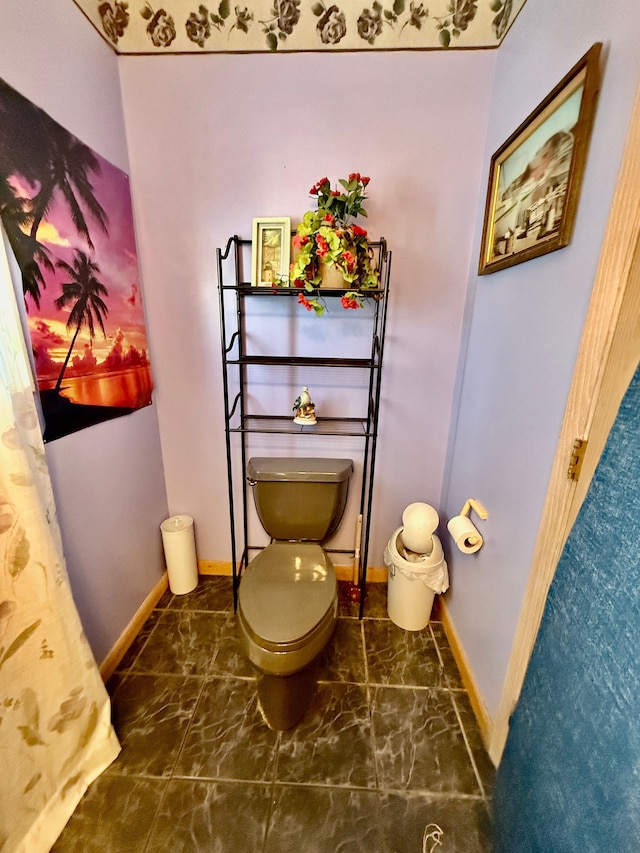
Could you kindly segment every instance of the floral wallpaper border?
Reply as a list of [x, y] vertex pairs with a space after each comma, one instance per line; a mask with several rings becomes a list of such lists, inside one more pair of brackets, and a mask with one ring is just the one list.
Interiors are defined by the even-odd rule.
[[238, 0], [207, 0], [206, 4], [196, 0], [73, 0], [118, 54], [129, 54], [351, 50], [433, 49], [495, 47], [501, 42], [526, 0], [378, 0], [338, 0], [335, 4], [322, 0]]

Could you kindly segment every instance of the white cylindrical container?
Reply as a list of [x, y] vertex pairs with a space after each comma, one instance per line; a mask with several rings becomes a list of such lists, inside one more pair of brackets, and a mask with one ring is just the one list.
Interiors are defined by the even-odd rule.
[[196, 588], [198, 581], [198, 573], [194, 532], [194, 523], [191, 517], [184, 515], [179, 515], [166, 519], [161, 525], [161, 529], [170, 590], [175, 594], [185, 594]]
[[444, 592], [448, 587], [448, 572], [439, 538], [434, 533], [431, 553], [423, 561], [413, 562], [405, 559], [397, 549], [402, 546], [401, 534], [404, 528], [400, 527], [393, 535], [385, 548], [384, 561], [388, 568], [388, 592], [387, 609], [389, 617], [398, 627], [412, 631], [422, 630], [428, 625], [436, 592]]
[[388, 583], [388, 597], [387, 608], [389, 617], [394, 624], [406, 630], [415, 631], [424, 629], [429, 622], [435, 596], [435, 592], [426, 586], [421, 580], [407, 575], [396, 565], [389, 565]]

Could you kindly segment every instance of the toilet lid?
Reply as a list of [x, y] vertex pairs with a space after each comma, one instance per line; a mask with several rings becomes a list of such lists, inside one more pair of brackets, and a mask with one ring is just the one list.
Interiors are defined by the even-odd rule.
[[274, 542], [268, 546], [253, 559], [242, 575], [239, 590], [239, 605], [244, 619], [256, 635], [270, 643], [287, 644], [303, 638], [314, 630], [332, 608], [336, 596], [337, 584], [334, 568], [328, 556], [316, 542]]

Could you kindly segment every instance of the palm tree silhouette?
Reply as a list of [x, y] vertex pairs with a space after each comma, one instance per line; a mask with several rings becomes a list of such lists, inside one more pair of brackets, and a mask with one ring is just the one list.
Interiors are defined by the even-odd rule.
[[31, 237], [35, 239], [40, 223], [50, 208], [56, 188], [60, 190], [67, 204], [74, 225], [79, 235], [84, 237], [89, 247], [94, 250], [86, 220], [78, 199], [80, 198], [103, 231], [108, 234], [108, 216], [95, 196], [89, 176], [91, 172], [99, 174], [101, 170], [99, 161], [91, 149], [55, 122], [49, 120], [46, 135], [48, 145], [47, 158], [41, 165], [39, 176], [40, 188], [32, 200], [33, 208], [33, 220], [31, 228]]
[[46, 282], [41, 267], [53, 272], [54, 266], [49, 257], [48, 249], [28, 233], [32, 223], [31, 203], [29, 199], [16, 197], [7, 181], [0, 174], [0, 217], [4, 225], [8, 239], [21, 271], [24, 297], [30, 296], [38, 309], [40, 305], [41, 287], [46, 289]]
[[40, 175], [49, 161], [48, 150], [42, 112], [0, 79], [0, 126], [2, 130], [2, 143], [0, 147], [0, 216], [22, 274], [24, 296], [30, 295], [35, 305], [39, 308], [41, 288], [47, 287], [42, 268], [52, 271], [54, 267], [49, 259], [47, 249], [30, 234], [33, 223], [33, 206], [30, 198], [19, 196], [10, 182], [11, 177], [20, 176], [32, 185], [41, 185]]
[[[95, 195], [89, 175], [101, 173], [100, 162], [91, 149], [50, 118], [47, 114], [0, 80], [0, 125], [2, 129], [2, 144], [0, 148], [0, 214], [22, 273], [24, 294], [30, 296], [38, 308], [41, 290], [47, 285], [41, 268], [53, 269], [44, 246], [37, 241], [38, 228], [51, 206], [56, 190], [61, 191], [78, 234], [84, 237], [89, 248], [94, 249], [84, 211], [88, 212], [107, 235], [108, 217]], [[23, 177], [36, 191], [32, 198], [19, 198], [8, 180], [13, 176]]]
[[100, 273], [100, 269], [83, 251], [76, 251], [73, 266], [61, 260], [57, 262], [57, 266], [66, 271], [73, 280], [62, 284], [62, 295], [55, 300], [56, 307], [60, 309], [74, 302], [66, 325], [68, 330], [75, 327], [75, 331], [54, 390], [59, 392], [68, 363], [78, 335], [83, 327], [87, 327], [92, 341], [95, 336], [95, 323], [97, 322], [106, 338], [104, 322], [109, 310], [102, 297], [108, 295], [107, 289], [95, 276]]

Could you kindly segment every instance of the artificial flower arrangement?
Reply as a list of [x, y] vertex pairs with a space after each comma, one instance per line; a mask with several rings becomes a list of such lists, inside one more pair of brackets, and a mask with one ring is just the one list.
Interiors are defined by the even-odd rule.
[[298, 300], [304, 307], [320, 316], [324, 313], [325, 307], [316, 290], [322, 282], [322, 264], [335, 267], [340, 271], [346, 284], [359, 289], [347, 290], [340, 300], [344, 308], [362, 308], [362, 291], [379, 286], [379, 272], [376, 268], [366, 229], [350, 221], [357, 216], [368, 216], [362, 205], [366, 198], [365, 192], [371, 178], [352, 172], [348, 178], [339, 180], [342, 190], [332, 190], [329, 179], [325, 176], [310, 189], [311, 196], [317, 197], [317, 210], [305, 213], [293, 239], [293, 246], [299, 253], [291, 267], [290, 282], [301, 290]]

